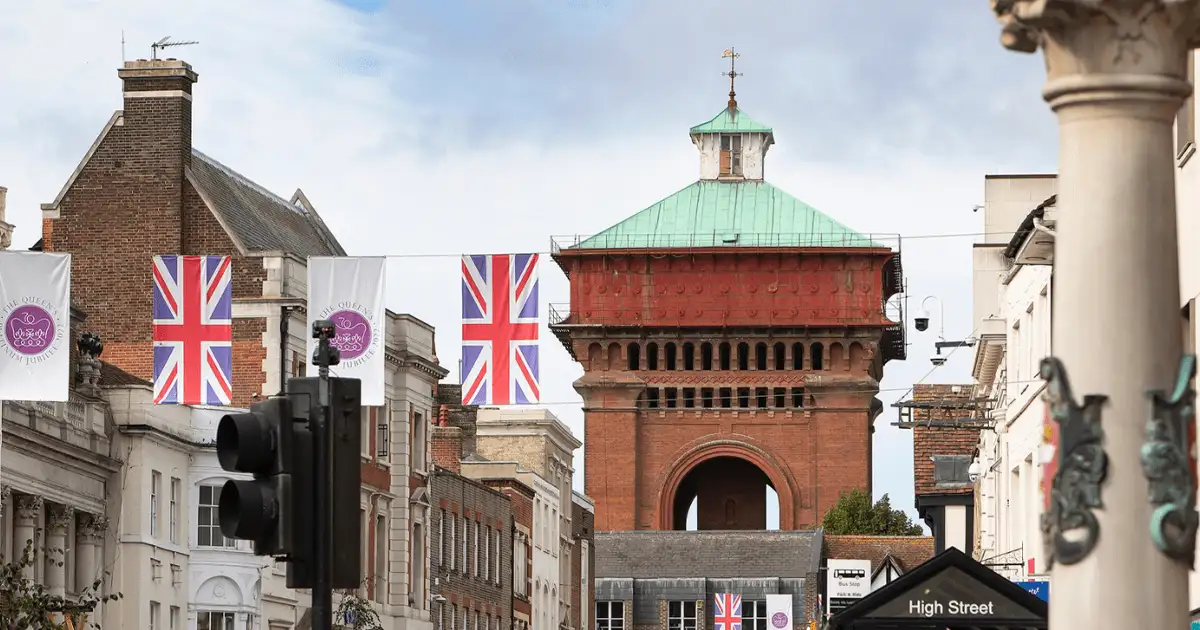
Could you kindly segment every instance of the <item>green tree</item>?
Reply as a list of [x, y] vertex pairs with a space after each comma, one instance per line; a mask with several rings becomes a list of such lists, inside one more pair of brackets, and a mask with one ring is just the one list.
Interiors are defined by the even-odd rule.
[[883, 535], [918, 536], [923, 534], [923, 529], [920, 525], [913, 523], [905, 512], [891, 507], [888, 495], [884, 494], [878, 502], [872, 504], [870, 496], [860, 488], [847, 493], [843, 493], [836, 504], [824, 517], [822, 525], [826, 533], [836, 535]]
[[[98, 623], [88, 621], [88, 617], [101, 602], [119, 600], [120, 594], [100, 595], [102, 581], [98, 579], [76, 598], [70, 599], [51, 594], [45, 586], [25, 576], [36, 566], [37, 556], [34, 551], [34, 540], [29, 540], [23, 550], [20, 557], [0, 566], [0, 630], [81, 630], [100, 627]], [[63, 566], [61, 549], [50, 549], [46, 551], [52, 557], [59, 557], [58, 566]]]
[[352, 630], [382, 630], [381, 620], [375, 609], [373, 603], [360, 596], [356, 590], [346, 590], [341, 592], [341, 601], [334, 613], [335, 625], [339, 624]]

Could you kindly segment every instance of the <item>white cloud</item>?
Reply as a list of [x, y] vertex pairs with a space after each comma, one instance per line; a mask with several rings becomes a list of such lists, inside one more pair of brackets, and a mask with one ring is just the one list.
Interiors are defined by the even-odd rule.
[[[195, 89], [194, 146], [286, 197], [300, 185], [352, 254], [449, 254], [548, 250], [550, 235], [598, 231], [696, 179], [698, 162], [685, 130], [698, 122], [681, 113], [672, 128], [610, 136], [584, 144], [511, 142], [477, 150], [458, 128], [424, 128], [424, 114], [440, 105], [422, 101], [421, 86], [404, 84], [404, 71], [425, 60], [378, 36], [368, 17], [324, 0], [167, 2], [121, 2], [27, 2], [10, 6], [0, 33], [0, 56], [11, 61], [0, 72], [5, 98], [0, 100], [0, 185], [9, 186], [9, 222], [17, 224], [16, 246], [30, 246], [40, 235], [38, 204], [52, 199], [121, 98], [117, 72], [122, 28], [129, 59], [148, 56], [150, 43], [165, 35], [201, 43], [166, 53], [190, 61], [201, 78]], [[970, 208], [982, 200], [982, 166], [909, 154], [875, 155], [861, 163], [815, 164], [794, 161], [807, 130], [776, 128], [778, 142], [768, 157], [767, 179], [860, 231], [898, 232], [911, 236], [976, 232], [983, 221]], [[397, 258], [389, 263], [390, 306], [436, 324], [441, 361], [456, 375], [459, 312], [458, 261], [454, 256]], [[946, 302], [947, 336], [961, 338], [970, 319], [969, 238], [909, 239], [903, 244], [913, 296], [938, 295]], [[894, 504], [912, 510], [911, 435], [888, 426], [895, 416], [890, 409], [876, 422], [876, 494], [891, 493]], [[555, 411], [582, 437], [582, 417], [571, 383], [581, 372], [546, 329], [542, 346], [543, 392]], [[932, 338], [914, 337], [909, 362], [888, 366], [882, 398], [888, 404], [928, 369]], [[542, 268], [544, 302], [567, 302], [567, 282], [549, 260]], [[930, 380], [966, 381], [965, 361], [958, 356]]]

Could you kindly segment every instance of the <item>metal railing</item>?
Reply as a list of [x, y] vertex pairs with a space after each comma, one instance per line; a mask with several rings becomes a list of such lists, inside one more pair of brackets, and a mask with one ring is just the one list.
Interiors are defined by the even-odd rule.
[[574, 310], [568, 303], [550, 303], [548, 309], [550, 326], [563, 324], [631, 326], [644, 325], [746, 326], [869, 326], [891, 328], [897, 325], [880, 312], [859, 306], [808, 308], [751, 308], [745, 307], [725, 308], [709, 306], [659, 308], [588, 309]]
[[899, 249], [900, 235], [895, 233], [850, 234], [842, 232], [836, 233], [778, 233], [747, 233], [730, 230], [688, 234], [638, 234], [560, 235], [551, 237], [551, 254], [557, 254], [566, 249], [639, 249], [714, 248], [844, 248]]

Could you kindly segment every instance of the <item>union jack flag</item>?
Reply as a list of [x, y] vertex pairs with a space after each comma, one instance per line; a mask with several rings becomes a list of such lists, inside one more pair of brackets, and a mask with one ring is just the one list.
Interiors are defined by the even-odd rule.
[[538, 363], [538, 254], [465, 255], [462, 260], [462, 277], [463, 403], [474, 405], [536, 404], [540, 398]]
[[227, 406], [232, 402], [232, 324], [231, 259], [226, 256], [189, 256], [163, 255], [153, 257], [154, 294], [153, 308], [154, 403], [173, 404]]
[[742, 604], [741, 595], [725, 593], [714, 594], [715, 603], [714, 614], [714, 630], [741, 630], [742, 624]]

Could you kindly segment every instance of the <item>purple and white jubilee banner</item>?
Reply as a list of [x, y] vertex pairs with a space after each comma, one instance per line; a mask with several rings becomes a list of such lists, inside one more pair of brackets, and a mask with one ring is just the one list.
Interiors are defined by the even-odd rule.
[[9, 400], [64, 402], [68, 400], [70, 373], [70, 303], [71, 255], [63, 253], [1, 251], [0, 256], [0, 340], [0, 401]]

